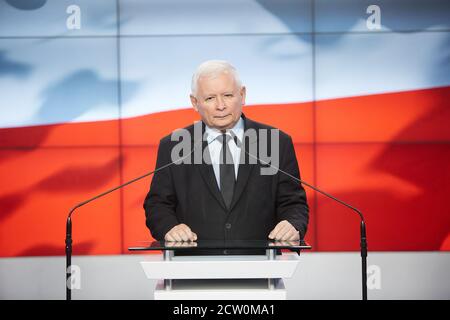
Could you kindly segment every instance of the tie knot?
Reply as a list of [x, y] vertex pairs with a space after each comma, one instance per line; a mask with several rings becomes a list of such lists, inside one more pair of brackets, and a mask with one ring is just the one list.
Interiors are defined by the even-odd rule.
[[228, 143], [232, 138], [229, 134], [224, 133], [220, 135], [217, 138], [217, 140], [223, 144], [224, 142]]

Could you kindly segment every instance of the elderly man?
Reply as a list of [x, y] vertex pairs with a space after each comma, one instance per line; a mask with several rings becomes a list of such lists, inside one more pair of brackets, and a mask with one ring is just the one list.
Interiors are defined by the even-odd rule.
[[[277, 153], [279, 166], [274, 174], [262, 174], [262, 168], [269, 164], [259, 161], [242, 161], [244, 154], [248, 154], [249, 144], [242, 143], [246, 132], [252, 130], [257, 133], [276, 130], [274, 128], [251, 120], [242, 114], [242, 108], [245, 103], [246, 89], [241, 83], [236, 69], [226, 61], [211, 60], [201, 64], [193, 76], [192, 81], [191, 103], [200, 116], [202, 132], [205, 138], [202, 145], [204, 153], [210, 161], [204, 161], [200, 164], [175, 164], [161, 170], [154, 175], [149, 192], [145, 200], [146, 223], [155, 239], [170, 241], [194, 241], [198, 239], [245, 240], [273, 239], [278, 240], [297, 240], [304, 237], [307, 229], [309, 213], [305, 192], [301, 185], [288, 175], [300, 178], [298, 166], [291, 137], [278, 130]], [[157, 168], [164, 167], [175, 160], [171, 158], [172, 150], [176, 144], [170, 135], [161, 139], [158, 152]], [[194, 125], [184, 128], [194, 136]]]

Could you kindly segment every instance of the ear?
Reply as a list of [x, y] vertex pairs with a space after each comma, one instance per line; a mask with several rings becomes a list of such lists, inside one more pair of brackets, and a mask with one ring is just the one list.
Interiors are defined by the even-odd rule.
[[240, 92], [242, 99], [242, 105], [245, 105], [246, 95], [246, 87], [244, 86], [242, 86], [240, 90]]
[[194, 97], [191, 93], [190, 97], [191, 103], [193, 107], [195, 110], [196, 111], [198, 112], [198, 101], [196, 97]]

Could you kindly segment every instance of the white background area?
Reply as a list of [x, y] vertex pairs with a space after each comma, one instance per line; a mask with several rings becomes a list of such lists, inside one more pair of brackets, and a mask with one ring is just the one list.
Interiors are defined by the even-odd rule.
[[[369, 252], [368, 266], [378, 266], [380, 271], [380, 289], [369, 289], [368, 299], [450, 299], [450, 252]], [[361, 260], [358, 252], [322, 253], [305, 253], [301, 254], [301, 262], [292, 279], [285, 279], [288, 299], [361, 299]], [[81, 271], [81, 289], [73, 290], [72, 299], [152, 299], [156, 281], [147, 279], [139, 262], [145, 259], [145, 255], [118, 255], [116, 256], [73, 256], [72, 263], [79, 266]], [[24, 258], [0, 258], [0, 299], [65, 299], [65, 257], [28, 257]]]

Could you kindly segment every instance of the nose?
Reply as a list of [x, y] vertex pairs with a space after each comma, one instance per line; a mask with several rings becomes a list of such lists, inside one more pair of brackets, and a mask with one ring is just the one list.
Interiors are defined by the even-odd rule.
[[225, 102], [223, 98], [219, 96], [217, 99], [217, 104], [216, 108], [221, 111], [225, 109], [226, 107]]

